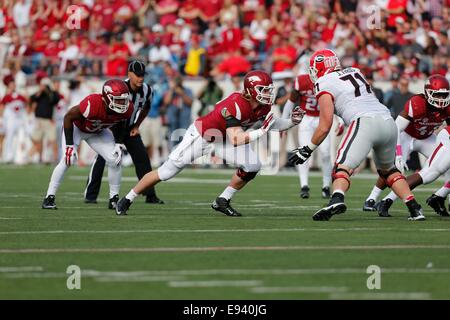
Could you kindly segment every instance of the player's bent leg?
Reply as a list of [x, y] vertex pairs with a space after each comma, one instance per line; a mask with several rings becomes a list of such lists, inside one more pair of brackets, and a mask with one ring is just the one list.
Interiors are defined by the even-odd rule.
[[[394, 167], [388, 170], [379, 170], [379, 175], [386, 180], [386, 184], [395, 192], [397, 196], [403, 200], [409, 210], [410, 216], [407, 220], [411, 220], [420, 221], [425, 220], [421, 206], [417, 202], [404, 176], [400, 172], [397, 168]], [[380, 202], [379, 211], [379, 215], [385, 217], [390, 216], [388, 212], [389, 208], [393, 202], [392, 200], [388, 199], [384, 204]]]
[[329, 202], [327, 206], [323, 208], [316, 212], [313, 216], [313, 220], [318, 221], [325, 221], [329, 220], [332, 216], [336, 214], [340, 214], [345, 212], [347, 208], [344, 202], [345, 198], [345, 193], [349, 188], [351, 183], [350, 181], [350, 177], [353, 170], [345, 165], [340, 164], [335, 166], [333, 174], [333, 193]]

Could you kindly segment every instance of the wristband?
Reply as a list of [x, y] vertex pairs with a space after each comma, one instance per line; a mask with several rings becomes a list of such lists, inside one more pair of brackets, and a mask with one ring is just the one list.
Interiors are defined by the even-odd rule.
[[264, 135], [264, 131], [262, 129], [258, 129], [253, 131], [252, 131], [248, 133], [249, 141], [250, 142], [254, 141], [258, 139], [262, 136]]
[[318, 146], [319, 145], [316, 145], [311, 142], [308, 144], [308, 147], [312, 150], [310, 151], [314, 151]]
[[401, 145], [397, 145], [396, 148], [396, 154], [400, 156], [402, 155], [402, 149]]

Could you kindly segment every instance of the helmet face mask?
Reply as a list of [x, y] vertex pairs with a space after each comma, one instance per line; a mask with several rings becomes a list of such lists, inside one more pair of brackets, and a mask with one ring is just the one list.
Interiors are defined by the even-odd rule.
[[274, 89], [275, 89], [273, 84], [271, 84], [267, 86], [261, 85], [256, 85], [255, 88], [256, 95], [255, 99], [262, 104], [271, 105], [274, 103], [275, 98]]
[[128, 110], [129, 104], [129, 94], [123, 94], [120, 96], [115, 96], [111, 94], [108, 95], [110, 102], [108, 107], [113, 111], [117, 113], [124, 113]]
[[424, 90], [426, 99], [429, 104], [436, 108], [440, 109], [445, 108], [450, 105], [450, 89], [448, 80], [444, 77], [440, 75], [433, 75], [427, 79]]

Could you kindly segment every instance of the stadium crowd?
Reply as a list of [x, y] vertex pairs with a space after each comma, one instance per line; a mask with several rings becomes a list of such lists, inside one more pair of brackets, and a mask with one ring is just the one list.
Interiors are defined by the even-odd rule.
[[[409, 97], [408, 80], [424, 80], [428, 75], [438, 73], [450, 78], [450, 0], [328, 0], [185, 0], [130, 0], [72, 0], [0, 0], [0, 48], [6, 52], [2, 75], [6, 90], [0, 97], [4, 101], [5, 96], [30, 85], [37, 85], [38, 92], [28, 96], [22, 92], [24, 106], [38, 121], [39, 130], [33, 133], [30, 155], [41, 152], [43, 140], [50, 140], [56, 150], [54, 134], [46, 131], [53, 130], [67, 108], [75, 104], [91, 91], [82, 79], [125, 77], [129, 60], [136, 58], [148, 63], [146, 81], [153, 86], [155, 93], [147, 125], [150, 131], [147, 143], [150, 151], [163, 148], [164, 143], [160, 127], [168, 127], [170, 131], [187, 126], [196, 115], [189, 112], [193, 99], [201, 102], [200, 114], [205, 113], [210, 105], [222, 98], [223, 93], [215, 80], [229, 77], [238, 88], [241, 75], [252, 69], [263, 69], [271, 72], [274, 78], [287, 72], [293, 75], [306, 72], [310, 54], [315, 50], [327, 47], [335, 50], [344, 65], [360, 67], [374, 81], [383, 80], [392, 82], [392, 88], [387, 92], [379, 92], [379, 98], [390, 107], [394, 116]], [[195, 96], [182, 82], [186, 79], [208, 79], [205, 89]], [[62, 95], [59, 89], [59, 79], [70, 79], [69, 97]], [[4, 120], [0, 140], [4, 134], [6, 124]], [[3, 161], [9, 162], [9, 156], [3, 155]]]

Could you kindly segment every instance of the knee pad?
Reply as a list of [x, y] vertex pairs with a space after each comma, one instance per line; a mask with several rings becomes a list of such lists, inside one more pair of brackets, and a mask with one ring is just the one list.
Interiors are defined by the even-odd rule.
[[242, 179], [242, 180], [247, 182], [252, 180], [253, 179], [254, 179], [258, 172], [249, 172], [245, 171], [241, 168], [238, 168], [236, 173], [238, 177]]
[[378, 173], [381, 178], [384, 179], [385, 182], [387, 186], [391, 188], [393, 184], [399, 180], [405, 180], [405, 178], [403, 174], [395, 167], [392, 168], [386, 171], [384, 170], [377, 170]]
[[336, 165], [333, 170], [332, 176], [332, 180], [334, 183], [334, 180], [339, 179], [341, 178], [346, 180], [350, 187], [351, 182], [349, 178], [351, 175], [346, 169], [342, 168], [338, 168], [337, 165]]
[[182, 168], [177, 167], [170, 158], [166, 161], [157, 169], [159, 178], [161, 181], [165, 181], [170, 179], [179, 173], [182, 169]]

